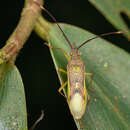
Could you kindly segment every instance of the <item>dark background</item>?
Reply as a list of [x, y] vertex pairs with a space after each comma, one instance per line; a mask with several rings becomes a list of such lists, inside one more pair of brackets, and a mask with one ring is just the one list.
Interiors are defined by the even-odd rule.
[[[51, 57], [49, 51], [47, 47], [43, 45], [43, 41], [33, 32], [27, 41], [17, 58], [16, 64], [21, 74], [25, 88], [26, 98], [27, 103], [28, 121], [28, 125], [30, 128], [37, 119], [41, 113], [41, 109], [43, 109], [45, 114], [44, 119], [37, 125], [36, 129], [41, 130], [45, 129], [46, 130], [76, 130], [76, 126], [75, 125], [72, 117], [70, 113], [66, 102], [64, 98], [57, 91], [60, 85]], [[73, 0], [45, 0], [45, 7], [56, 17], [57, 21], [72, 24], [83, 28], [95, 34], [99, 34], [108, 32], [117, 31], [104, 17], [98, 10], [86, 0], [79, 1]], [[0, 46], [2, 47], [16, 26], [18, 22], [20, 17], [20, 13], [22, 9], [24, 2], [23, 0], [15, 0], [11, 1], [9, 0], [7, 1], [2, 1], [0, 4], [0, 18], [1, 16], [0, 23]], [[104, 39], [110, 40], [114, 44], [124, 49], [130, 53], [130, 44], [123, 36], [119, 35], [117, 36], [110, 36]], [[130, 22], [124, 14], [122, 16], [125, 20], [130, 28]], [[47, 15], [45, 16], [50, 19], [48, 20], [52, 21]]]

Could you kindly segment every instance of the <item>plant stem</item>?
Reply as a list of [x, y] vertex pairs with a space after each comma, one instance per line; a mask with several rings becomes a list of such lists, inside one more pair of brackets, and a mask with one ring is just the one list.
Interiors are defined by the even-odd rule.
[[35, 25], [34, 29], [35, 31], [42, 39], [47, 40], [48, 40], [48, 35], [49, 31], [52, 26], [52, 23], [51, 23], [47, 21], [41, 16], [39, 16], [37, 23]]
[[[33, 0], [27, 0], [25, 3], [25, 7], [23, 9], [21, 14], [21, 18], [16, 28], [10, 37], [7, 41], [5, 46], [0, 50], [0, 64], [4, 62], [10, 61], [8, 62], [14, 63], [17, 55], [20, 50], [23, 46], [29, 36], [32, 31], [37, 19], [39, 16], [40, 12], [40, 8], [35, 4]], [[43, 0], [35, 0], [38, 1], [40, 3], [42, 3]]]

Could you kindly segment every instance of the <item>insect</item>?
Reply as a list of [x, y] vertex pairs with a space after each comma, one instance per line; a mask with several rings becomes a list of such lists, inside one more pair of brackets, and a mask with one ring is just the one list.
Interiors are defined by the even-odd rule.
[[[79, 52], [79, 49], [83, 46], [90, 41], [94, 39], [108, 35], [115, 34], [120, 34], [125, 32], [127, 31], [124, 31], [112, 32], [99, 35], [96, 36], [83, 42], [82, 44], [77, 47], [76, 48], [73, 42], [72, 45], [70, 41], [67, 37], [61, 27], [56, 20], [55, 17], [53, 17], [51, 13], [41, 5], [39, 3], [35, 2], [36, 4], [50, 16], [57, 25], [63, 35], [65, 39], [69, 45], [71, 49], [70, 55], [70, 59], [68, 56], [61, 48], [57, 48], [60, 49], [66, 58], [68, 62], [67, 67], [67, 71], [64, 70], [60, 68], [59, 69], [58, 71], [63, 73], [67, 74], [67, 81], [64, 83], [62, 85], [59, 89], [59, 93], [63, 95], [61, 92], [66, 85], [67, 87], [67, 99], [71, 113], [75, 119], [80, 120], [84, 114], [87, 107], [87, 105], [89, 101], [89, 96], [86, 87], [85, 76], [90, 76], [92, 80], [93, 73], [86, 73], [85, 70], [85, 66], [82, 60], [81, 59]], [[49, 44], [47, 45], [52, 48], [54, 48]]]

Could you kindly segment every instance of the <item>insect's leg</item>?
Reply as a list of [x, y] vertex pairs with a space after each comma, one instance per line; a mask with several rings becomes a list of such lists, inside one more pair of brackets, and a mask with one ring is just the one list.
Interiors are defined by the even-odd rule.
[[[60, 76], [60, 72], [65, 73], [63, 74], [67, 74], [67, 72], [63, 69], [61, 68], [58, 68], [58, 72]], [[64, 82], [62, 78], [61, 79], [63, 85], [64, 83]]]
[[[62, 85], [59, 89], [58, 91], [62, 96], [67, 97], [61, 92], [62, 90], [65, 86], [62, 88], [62, 86], [67, 82], [64, 83], [63, 79], [61, 78]], [[63, 73], [66, 74], [68, 73], [64, 70], [65, 69], [60, 68], [58, 68], [59, 75], [61, 71]]]
[[93, 77], [93, 74], [91, 73], [86, 73], [85, 71], [85, 76], [88, 76]]
[[69, 56], [68, 56], [64, 50], [60, 48], [55, 48], [60, 50], [61, 50], [61, 51], [64, 55], [67, 61], [69, 62], [70, 60]]
[[68, 72], [63, 69], [59, 68], [58, 71], [63, 73], [68, 74], [66, 73]]
[[43, 44], [47, 45], [51, 50], [52, 48], [60, 50], [64, 55], [67, 61], [70, 61], [70, 59], [68, 55], [66, 54], [64, 50], [60, 48], [56, 48], [54, 47], [49, 43], [45, 43]]
[[90, 100], [90, 96], [88, 94], [88, 104]]
[[[96, 93], [94, 89], [92, 88], [91, 87], [93, 78], [93, 74], [91, 73], [86, 73], [85, 71], [85, 76], [87, 76], [91, 77], [88, 81], [88, 90], [93, 91], [91, 92]], [[89, 100], [89, 97], [88, 98]]]
[[87, 76], [91, 77], [88, 81], [88, 89], [91, 89], [91, 86], [90, 88], [93, 78], [93, 74], [91, 73], [86, 73], [85, 71], [85, 76]]
[[61, 93], [63, 92], [61, 92], [64, 87], [66, 86], [68, 81], [66, 81], [66, 82], [62, 84], [62, 85], [58, 90], [59, 93], [66, 98], [64, 94]]
[[49, 47], [49, 49], [55, 48], [48, 42], [49, 43], [45, 42], [44, 44]]

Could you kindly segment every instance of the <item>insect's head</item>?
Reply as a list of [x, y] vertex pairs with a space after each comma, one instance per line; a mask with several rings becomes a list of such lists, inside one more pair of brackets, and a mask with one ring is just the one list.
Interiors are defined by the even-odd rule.
[[71, 47], [71, 49], [70, 56], [73, 57], [79, 57], [80, 55], [78, 51], [78, 49], [75, 45], [75, 42], [73, 42], [70, 47]]

